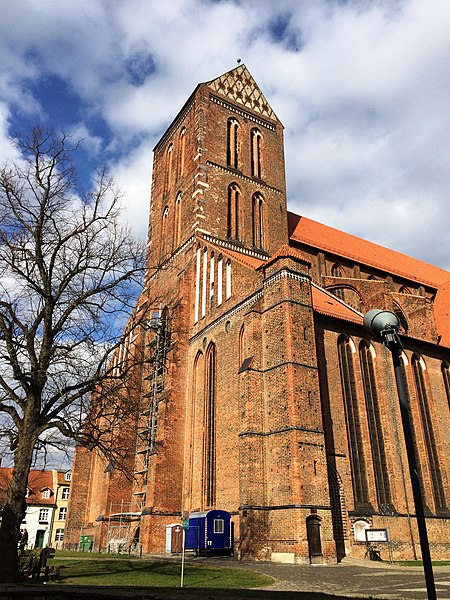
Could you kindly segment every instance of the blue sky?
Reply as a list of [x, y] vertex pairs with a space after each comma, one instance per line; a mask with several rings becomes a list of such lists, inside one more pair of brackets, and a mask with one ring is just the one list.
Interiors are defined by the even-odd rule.
[[0, 0], [0, 162], [17, 158], [10, 136], [37, 123], [72, 132], [74, 141], [82, 138], [81, 183], [87, 188], [93, 168], [106, 164], [124, 193], [125, 214], [137, 235], [146, 237], [151, 180], [152, 148], [199, 81], [208, 81], [236, 66], [238, 57], [245, 63], [285, 127], [286, 165], [289, 210], [450, 269], [449, 193], [450, 189], [450, 2], [446, 0], [276, 0]]

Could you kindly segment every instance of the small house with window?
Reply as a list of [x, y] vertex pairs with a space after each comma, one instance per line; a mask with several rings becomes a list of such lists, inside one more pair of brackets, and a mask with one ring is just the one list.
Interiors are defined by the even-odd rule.
[[203, 554], [207, 555], [216, 554], [226, 554], [231, 555], [233, 546], [232, 539], [231, 518], [229, 512], [221, 510], [212, 510], [203, 512], [194, 512], [189, 515], [189, 524], [186, 530], [186, 540], [185, 545], [186, 549], [194, 550], [195, 554]]

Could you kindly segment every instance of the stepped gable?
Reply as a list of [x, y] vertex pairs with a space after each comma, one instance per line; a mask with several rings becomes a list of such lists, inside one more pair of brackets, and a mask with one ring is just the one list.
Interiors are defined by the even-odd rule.
[[356, 311], [342, 302], [335, 296], [313, 284], [311, 289], [312, 295], [312, 302], [314, 311], [323, 315], [354, 323], [361, 325], [363, 318], [358, 311]]
[[440, 345], [450, 348], [450, 280], [438, 288], [434, 303], [434, 311], [436, 330], [439, 337], [440, 335]]
[[263, 94], [244, 64], [237, 67], [213, 80], [206, 82], [206, 85], [216, 94], [243, 106], [244, 108], [259, 114], [264, 117], [273, 120], [277, 120], [277, 118]]
[[448, 271], [426, 263], [382, 246], [322, 224], [302, 216], [298, 216], [293, 213], [288, 213], [289, 225], [289, 233], [291, 240], [312, 246], [340, 256], [347, 257], [360, 263], [436, 288], [450, 280], [450, 275]]

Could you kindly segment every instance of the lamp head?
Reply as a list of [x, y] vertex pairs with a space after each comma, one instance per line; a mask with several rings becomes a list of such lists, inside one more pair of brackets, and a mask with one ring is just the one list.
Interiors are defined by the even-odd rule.
[[398, 331], [400, 324], [398, 317], [393, 313], [389, 311], [378, 309], [372, 309], [365, 314], [363, 321], [364, 327], [371, 333], [378, 338], [384, 341], [386, 333], [390, 331], [396, 334]]

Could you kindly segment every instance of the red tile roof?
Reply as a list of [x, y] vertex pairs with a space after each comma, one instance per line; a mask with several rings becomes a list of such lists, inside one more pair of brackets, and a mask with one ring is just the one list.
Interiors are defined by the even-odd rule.
[[[52, 471], [31, 470], [28, 479], [28, 487], [29, 493], [26, 499], [27, 504], [52, 505], [55, 503], [53, 492], [53, 480]], [[12, 475], [12, 468], [4, 468], [0, 468], [0, 502], [3, 503], [6, 499], [7, 493], [10, 483]], [[42, 492], [46, 489], [50, 489], [52, 493], [50, 498], [42, 498]]]
[[340, 301], [330, 293], [312, 284], [311, 290], [312, 294], [312, 300], [314, 311], [324, 315], [359, 324], [362, 324], [363, 317]]
[[437, 332], [440, 337], [440, 345], [450, 348], [450, 281], [439, 287], [434, 302], [434, 312], [436, 328]]
[[375, 268], [407, 278], [436, 288], [450, 280], [450, 273], [445, 270], [376, 244], [293, 213], [288, 213], [290, 239], [295, 241], [312, 246]]

